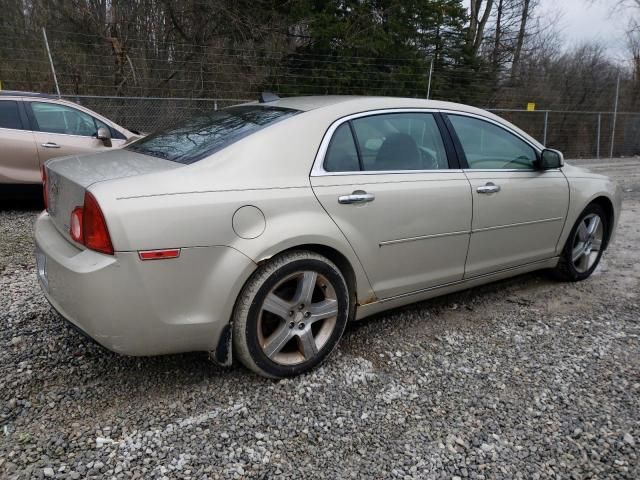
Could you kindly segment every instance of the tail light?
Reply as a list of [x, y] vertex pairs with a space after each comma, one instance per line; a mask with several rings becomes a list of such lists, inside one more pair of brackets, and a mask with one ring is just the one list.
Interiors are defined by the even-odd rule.
[[77, 207], [71, 212], [70, 227], [70, 234], [73, 240], [84, 245], [88, 248], [106, 254], [113, 255], [114, 251], [104, 216], [97, 201], [93, 195], [87, 191], [84, 197], [84, 203], [83, 207]]
[[48, 190], [47, 177], [46, 168], [43, 164], [41, 167], [41, 174], [43, 189], [43, 195], [44, 207], [48, 212]]

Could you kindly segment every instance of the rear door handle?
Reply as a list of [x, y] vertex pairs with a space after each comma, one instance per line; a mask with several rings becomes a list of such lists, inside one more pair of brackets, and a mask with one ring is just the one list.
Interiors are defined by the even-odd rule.
[[57, 144], [53, 142], [49, 142], [41, 144], [42, 147], [47, 148], [59, 148], [61, 147]]
[[488, 194], [500, 192], [501, 188], [499, 185], [496, 185], [492, 182], [487, 182], [486, 185], [477, 187], [477, 192], [481, 194]]
[[364, 203], [371, 202], [375, 199], [375, 195], [361, 190], [357, 190], [352, 193], [353, 194], [340, 196], [337, 201], [341, 204], [360, 204]]

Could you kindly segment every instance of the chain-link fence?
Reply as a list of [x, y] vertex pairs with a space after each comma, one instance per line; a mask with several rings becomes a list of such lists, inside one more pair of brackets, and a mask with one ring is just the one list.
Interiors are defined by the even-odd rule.
[[[617, 112], [586, 112], [547, 110], [543, 111], [532, 111], [513, 109], [488, 109], [518, 126], [549, 147], [562, 150], [567, 158], [602, 158], [612, 156], [619, 157], [640, 155], [640, 113]], [[175, 124], [188, 117], [203, 112], [222, 108], [255, 99], [244, 98], [220, 99], [189, 98], [130, 97], [88, 96], [71, 96], [65, 95], [64, 98], [85, 106], [103, 115], [126, 128], [144, 132], [149, 132]], [[616, 119], [614, 132], [614, 116]]]
[[131, 130], [147, 133], [173, 125], [189, 117], [203, 112], [220, 109], [233, 105], [250, 101], [249, 99], [234, 98], [218, 99], [194, 98], [134, 97], [87, 96], [62, 95], [62, 98], [75, 102], [97, 112], [124, 127]]
[[489, 109], [498, 115], [510, 121], [531, 135], [546, 146], [562, 150], [567, 158], [588, 158], [621, 157], [640, 155], [640, 113], [618, 112], [595, 112], [561, 111], [554, 110], [540, 111]]
[[[59, 89], [65, 98], [87, 106], [129, 129], [148, 132], [170, 125], [199, 112], [220, 108], [257, 98], [260, 91], [270, 90], [282, 95], [382, 95], [427, 98], [464, 103], [488, 109], [511, 121], [546, 145], [562, 150], [569, 159], [640, 155], [640, 80], [631, 73], [595, 57], [575, 58], [548, 66], [533, 59], [521, 66], [516, 76], [507, 71], [452, 63], [427, 54], [409, 58], [382, 58], [369, 56], [309, 54], [293, 45], [267, 45], [260, 47], [228, 47], [219, 42], [197, 45], [127, 34], [122, 38], [53, 29], [26, 28], [4, 25], [0, 22], [0, 79], [5, 89], [51, 92]], [[530, 103], [536, 103], [532, 111], [523, 109]]]

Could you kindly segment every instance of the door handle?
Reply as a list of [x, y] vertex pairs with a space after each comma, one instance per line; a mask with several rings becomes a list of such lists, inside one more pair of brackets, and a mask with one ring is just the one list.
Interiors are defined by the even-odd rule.
[[57, 144], [53, 142], [48, 142], [41, 144], [42, 147], [47, 148], [59, 148], [61, 147]]
[[352, 193], [353, 194], [340, 196], [337, 201], [341, 204], [360, 204], [364, 203], [371, 202], [375, 199], [375, 195], [361, 190], [357, 190]]
[[486, 185], [477, 187], [477, 192], [481, 194], [488, 194], [500, 192], [501, 188], [499, 185], [496, 185], [492, 182], [487, 182]]

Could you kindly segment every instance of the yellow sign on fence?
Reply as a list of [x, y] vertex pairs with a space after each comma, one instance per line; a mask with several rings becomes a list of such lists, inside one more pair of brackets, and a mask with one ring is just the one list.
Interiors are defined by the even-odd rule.
[[535, 111], [536, 105], [535, 103], [531, 102], [529, 103], [527, 103], [527, 111]]

